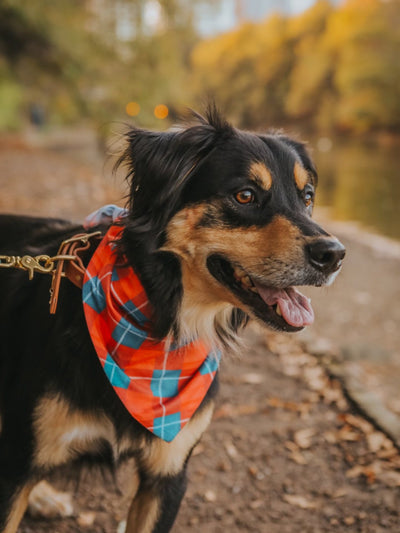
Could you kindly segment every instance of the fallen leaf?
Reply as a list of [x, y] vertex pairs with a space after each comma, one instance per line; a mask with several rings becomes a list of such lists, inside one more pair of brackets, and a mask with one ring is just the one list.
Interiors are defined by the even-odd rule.
[[286, 441], [288, 442], [285, 442], [285, 447], [291, 452], [289, 456], [289, 458], [295, 462], [296, 464], [303, 465], [308, 464], [307, 460], [301, 452], [298, 445], [294, 442], [290, 441]]
[[78, 524], [82, 527], [87, 527], [92, 526], [95, 520], [96, 516], [95, 512], [89, 511], [85, 512], [81, 512], [78, 517], [77, 520]]
[[288, 401], [286, 401], [276, 397], [272, 397], [267, 399], [268, 405], [275, 408], [281, 408], [285, 410], [296, 412], [303, 414], [308, 413], [311, 407], [309, 403], [299, 403]]
[[329, 380], [326, 375], [323, 369], [317, 365], [313, 367], [309, 367], [304, 369], [304, 376], [308, 385], [312, 390], [317, 391], [322, 391], [328, 387], [329, 387]]
[[348, 424], [356, 428], [361, 430], [363, 433], [367, 434], [372, 433], [374, 429], [371, 423], [367, 421], [361, 417], [346, 413], [346, 414], [343, 415], [343, 420]]
[[369, 450], [374, 453], [378, 452], [381, 448], [383, 448], [386, 440], [386, 436], [383, 433], [379, 432], [374, 432], [366, 435], [366, 438]]
[[260, 411], [260, 407], [254, 404], [242, 404], [237, 407], [236, 412], [237, 415], [249, 415], [254, 414]]
[[290, 455], [289, 458], [295, 462], [295, 463], [300, 465], [304, 465], [308, 464], [308, 462], [304, 456], [300, 451], [296, 452], [297, 451], [293, 451]]
[[286, 441], [284, 445], [290, 451], [299, 451], [299, 448], [297, 444], [291, 441]]
[[365, 467], [361, 465], [357, 465], [346, 471], [346, 477], [351, 479], [354, 478], [358, 477], [364, 474], [365, 468]]
[[204, 494], [204, 499], [209, 502], [214, 502], [217, 500], [217, 496], [215, 492], [212, 490], [207, 490]]
[[400, 487], [400, 472], [396, 471], [386, 471], [379, 473], [378, 477], [379, 481], [383, 482], [386, 485], [390, 487]]
[[348, 441], [359, 441], [361, 438], [361, 434], [354, 431], [352, 429], [348, 424], [346, 424], [338, 431], [337, 435], [339, 440]]
[[327, 443], [328, 442], [330, 444], [337, 444], [338, 440], [337, 435], [335, 432], [331, 431], [326, 431], [323, 435]]
[[377, 456], [382, 459], [388, 459], [392, 462], [395, 463], [399, 462], [398, 463], [400, 467], [400, 459], [397, 451], [391, 442], [391, 448], [380, 450], [377, 452]]
[[254, 477], [256, 477], [259, 472], [258, 468], [254, 465], [250, 465], [248, 468], [249, 473]]
[[254, 510], [264, 506], [265, 504], [266, 503], [262, 500], [258, 499], [259, 500], [255, 500], [250, 503], [250, 508]]
[[348, 492], [347, 489], [343, 488], [339, 488], [341, 489], [338, 489], [330, 496], [334, 499], [343, 498], [341, 497], [347, 496]]
[[254, 385], [263, 383], [265, 379], [263, 375], [256, 373], [247, 373], [242, 376], [241, 380], [243, 383], [250, 384], [254, 384]]
[[376, 461], [368, 465], [357, 465], [350, 469], [346, 473], [346, 477], [351, 478], [358, 477], [362, 475], [366, 477], [368, 483], [371, 484], [375, 482], [378, 474], [382, 473], [382, 466], [381, 462]]
[[303, 509], [313, 509], [317, 508], [317, 504], [316, 503], [311, 501], [305, 497], [300, 495], [294, 495], [286, 494], [282, 497], [286, 502], [292, 505], [299, 507]]
[[253, 404], [243, 404], [238, 406], [234, 406], [231, 404], [227, 403], [222, 405], [219, 409], [216, 410], [213, 416], [213, 419], [230, 418], [234, 418], [237, 416], [249, 415], [257, 413], [262, 410], [259, 405]]
[[222, 405], [214, 412], [213, 419], [226, 418], [233, 418], [234, 414], [235, 414], [233, 405], [229, 403], [226, 403]]
[[237, 449], [232, 442], [225, 442], [224, 446], [227, 453], [230, 458], [234, 459], [238, 459], [240, 456], [240, 455]]
[[297, 445], [301, 448], [303, 449], [307, 449], [311, 446], [312, 442], [312, 438], [315, 434], [316, 433], [315, 429], [311, 428], [307, 428], [296, 431], [294, 435], [294, 440]]
[[389, 461], [392, 467], [393, 467], [400, 470], [400, 456], [397, 452], [395, 455], [391, 455], [389, 458]]

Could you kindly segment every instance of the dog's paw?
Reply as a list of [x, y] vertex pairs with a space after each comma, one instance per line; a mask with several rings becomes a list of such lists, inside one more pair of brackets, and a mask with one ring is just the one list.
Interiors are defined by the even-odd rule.
[[28, 508], [30, 515], [35, 517], [39, 516], [49, 518], [73, 516], [74, 510], [71, 495], [68, 493], [55, 490], [50, 484], [45, 481], [42, 481], [33, 488], [29, 497], [29, 504]]

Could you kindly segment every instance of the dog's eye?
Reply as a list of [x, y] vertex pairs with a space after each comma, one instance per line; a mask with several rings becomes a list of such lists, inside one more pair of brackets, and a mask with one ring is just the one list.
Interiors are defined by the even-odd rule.
[[238, 192], [234, 195], [235, 198], [238, 203], [242, 204], [246, 204], [253, 203], [255, 200], [255, 195], [253, 191], [249, 189], [245, 189]]
[[303, 199], [306, 206], [307, 207], [311, 206], [312, 202], [313, 204], [315, 193], [313, 192], [315, 191], [310, 188], [311, 189], [306, 189], [303, 194]]

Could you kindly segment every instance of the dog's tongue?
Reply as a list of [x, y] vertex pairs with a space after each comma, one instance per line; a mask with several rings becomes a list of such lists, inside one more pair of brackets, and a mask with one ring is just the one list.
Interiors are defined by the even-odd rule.
[[290, 325], [296, 327], [303, 327], [312, 324], [314, 320], [314, 313], [308, 298], [292, 287], [285, 289], [280, 289], [270, 288], [258, 285], [254, 283], [260, 296], [265, 302], [267, 305], [272, 306], [278, 303], [284, 320]]

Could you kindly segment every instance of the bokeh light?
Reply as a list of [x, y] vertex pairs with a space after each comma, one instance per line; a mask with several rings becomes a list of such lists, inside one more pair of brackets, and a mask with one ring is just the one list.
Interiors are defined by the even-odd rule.
[[136, 102], [129, 102], [126, 106], [125, 110], [128, 115], [134, 117], [132, 116], [137, 116], [140, 112], [140, 105]]
[[168, 117], [169, 111], [167, 106], [163, 104], [158, 104], [154, 109], [154, 116], [159, 119], [164, 119]]

